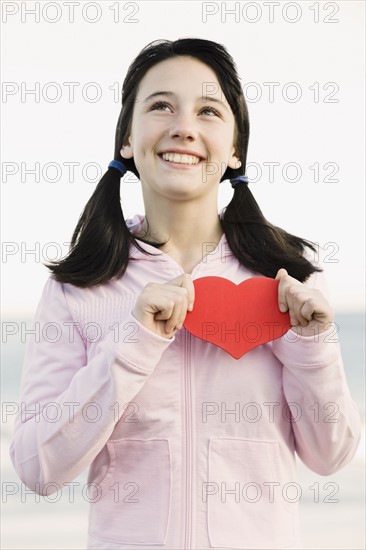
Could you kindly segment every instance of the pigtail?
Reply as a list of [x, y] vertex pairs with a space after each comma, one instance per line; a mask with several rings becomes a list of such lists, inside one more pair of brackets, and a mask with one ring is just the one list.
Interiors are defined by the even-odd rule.
[[247, 184], [237, 184], [234, 188], [234, 193], [232, 199], [223, 212], [221, 222], [229, 247], [240, 263], [249, 269], [261, 273], [265, 276], [275, 278], [278, 270], [282, 267], [286, 269], [289, 275], [303, 283], [314, 271], [323, 271], [316, 267], [304, 257], [303, 253], [306, 246], [316, 252], [316, 248], [311, 242], [291, 234], [267, 221], [261, 211]]
[[82, 287], [92, 284], [101, 284], [106, 277], [108, 271], [114, 271], [120, 261], [123, 265], [128, 259], [128, 230], [122, 212], [120, 201], [120, 176], [116, 170], [108, 169], [99, 182], [94, 192], [88, 201], [79, 219], [72, 236], [69, 254], [62, 260], [58, 262], [52, 262], [46, 266], [53, 271], [56, 280]]
[[[120, 174], [116, 168], [110, 168], [103, 176], [86, 206], [74, 231], [69, 254], [61, 261], [44, 264], [51, 270], [58, 281], [84, 287], [103, 284], [114, 278], [121, 278], [127, 269], [129, 258], [129, 246], [132, 242], [144, 254], [155, 255], [141, 248], [138, 241], [150, 244], [158, 249], [165, 243], [150, 242], [139, 237], [137, 241], [127, 227], [120, 203]], [[211, 67], [217, 76], [220, 85], [235, 117], [236, 123], [234, 140], [238, 157], [242, 163], [240, 169], [227, 168], [221, 180], [240, 176], [246, 163], [249, 135], [249, 116], [240, 81], [234, 61], [223, 45], [207, 40], [192, 38], [183, 38], [175, 41], [159, 40], [153, 41], [141, 50], [128, 69], [122, 88], [122, 107], [116, 129], [114, 156], [115, 162], [124, 164], [126, 169], [139, 177], [138, 169], [133, 158], [123, 160], [120, 155], [121, 147], [127, 144], [127, 138], [130, 134], [137, 93], [141, 80], [150, 68], [162, 61], [182, 55], [192, 56]], [[302, 255], [306, 245], [316, 253], [316, 249], [310, 242], [288, 233], [282, 229], [271, 224], [266, 220], [247, 185], [240, 183], [235, 186], [233, 198], [221, 216], [221, 221], [230, 249], [241, 264], [250, 269], [274, 278], [279, 268], [285, 267], [290, 275], [303, 283], [313, 271], [323, 271], [315, 267]]]
[[70, 283], [79, 287], [88, 287], [94, 285], [100, 285], [116, 278], [122, 277], [127, 268], [129, 259], [129, 246], [131, 242], [140, 250], [144, 251], [130, 232], [127, 226], [122, 210], [120, 198], [120, 184], [121, 174], [114, 168], [109, 168], [107, 172], [104, 174], [82, 212], [72, 236], [69, 254], [64, 259], [44, 264], [53, 272], [55, 280], [65, 283]]

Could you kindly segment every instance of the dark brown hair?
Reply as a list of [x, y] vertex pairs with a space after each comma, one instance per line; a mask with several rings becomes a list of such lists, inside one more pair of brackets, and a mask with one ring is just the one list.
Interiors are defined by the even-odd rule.
[[[121, 278], [128, 267], [130, 243], [134, 244], [142, 252], [150, 254], [141, 248], [138, 241], [129, 231], [122, 211], [120, 197], [120, 174], [112, 167], [104, 174], [84, 209], [72, 236], [70, 251], [64, 259], [46, 264], [58, 281], [84, 287], [103, 284], [114, 278]], [[238, 169], [227, 168], [220, 181], [245, 174], [250, 128], [248, 110], [234, 61], [223, 45], [209, 40], [194, 38], [184, 38], [173, 41], [165, 40], [155, 40], [141, 50], [128, 69], [122, 88], [122, 107], [116, 129], [114, 159], [120, 161], [139, 178], [138, 172], [133, 159], [123, 159], [120, 154], [121, 145], [126, 145], [132, 122], [133, 111], [139, 84], [149, 69], [160, 62], [178, 56], [189, 56], [200, 60], [214, 71], [235, 118], [235, 151], [242, 164]], [[242, 265], [266, 276], [274, 278], [281, 267], [285, 268], [291, 276], [303, 282], [315, 271], [322, 271], [305, 258], [303, 254], [306, 246], [316, 252], [314, 243], [290, 234], [266, 220], [247, 185], [240, 184], [235, 186], [232, 199], [222, 213], [221, 222], [230, 249]], [[140, 239], [158, 248], [164, 244]]]

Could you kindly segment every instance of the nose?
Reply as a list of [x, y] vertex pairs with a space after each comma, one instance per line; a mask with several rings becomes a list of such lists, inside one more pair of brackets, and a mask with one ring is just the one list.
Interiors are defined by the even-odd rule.
[[197, 128], [196, 124], [195, 115], [182, 111], [176, 114], [172, 120], [171, 125], [169, 132], [169, 137], [174, 138], [178, 138], [194, 140], [197, 139]]

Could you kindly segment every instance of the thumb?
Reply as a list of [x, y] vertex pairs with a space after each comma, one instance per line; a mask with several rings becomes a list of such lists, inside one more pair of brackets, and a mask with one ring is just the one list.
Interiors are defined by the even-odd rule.
[[287, 271], [285, 270], [287, 269], [281, 268], [280, 268], [277, 273], [275, 279], [277, 280], [281, 279], [281, 277], [288, 275]]
[[165, 283], [166, 284], [183, 287], [190, 281], [192, 281], [191, 275], [187, 273], [183, 273], [177, 277], [170, 280]]

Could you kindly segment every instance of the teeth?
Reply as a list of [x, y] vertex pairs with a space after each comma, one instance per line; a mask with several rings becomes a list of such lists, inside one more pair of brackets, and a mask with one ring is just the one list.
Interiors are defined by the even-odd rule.
[[193, 165], [197, 164], [200, 160], [199, 158], [191, 155], [186, 154], [170, 153], [163, 153], [161, 157], [165, 160], [170, 161], [177, 163]]

